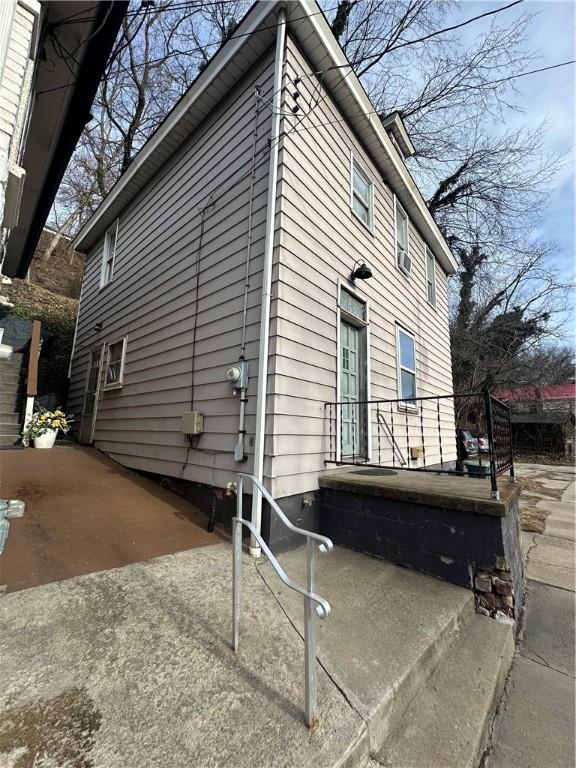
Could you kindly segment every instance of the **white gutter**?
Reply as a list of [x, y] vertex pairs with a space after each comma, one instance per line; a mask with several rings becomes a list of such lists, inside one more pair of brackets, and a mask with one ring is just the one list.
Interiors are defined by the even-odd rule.
[[[282, 96], [283, 63], [286, 37], [286, 11], [281, 9], [278, 16], [273, 89], [271, 141], [268, 188], [263, 277], [261, 303], [260, 340], [257, 393], [257, 402], [255, 436], [255, 448], [253, 474], [259, 482], [263, 482], [268, 366], [270, 313], [276, 204]], [[252, 523], [259, 535], [261, 531], [262, 503], [262, 495], [256, 484], [253, 484]], [[250, 554], [255, 557], [259, 557], [261, 553], [260, 547], [253, 538], [250, 547]]]

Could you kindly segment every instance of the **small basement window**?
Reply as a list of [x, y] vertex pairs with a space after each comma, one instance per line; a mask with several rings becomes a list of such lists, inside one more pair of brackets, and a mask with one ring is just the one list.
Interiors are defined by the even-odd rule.
[[416, 369], [415, 346], [415, 340], [413, 335], [399, 326], [397, 326], [397, 351], [398, 373], [398, 390], [400, 399], [408, 401], [403, 404], [403, 406], [416, 409], [417, 405], [413, 399], [417, 397], [416, 382]]
[[100, 286], [101, 288], [108, 284], [111, 280], [113, 275], [117, 240], [118, 230], [118, 219], [106, 232], [104, 240]]
[[370, 229], [372, 229], [373, 219], [373, 187], [372, 182], [366, 173], [353, 156], [352, 159], [351, 186], [351, 207], [356, 216]]
[[427, 295], [428, 301], [434, 308], [436, 305], [436, 285], [435, 262], [434, 254], [425, 246], [426, 266], [427, 288]]
[[411, 271], [411, 259], [409, 253], [408, 224], [408, 218], [406, 213], [395, 198], [395, 229], [396, 253], [397, 267], [408, 277]]
[[125, 362], [127, 341], [127, 337], [108, 345], [106, 361], [106, 365], [104, 389], [112, 389], [121, 388], [123, 384]]

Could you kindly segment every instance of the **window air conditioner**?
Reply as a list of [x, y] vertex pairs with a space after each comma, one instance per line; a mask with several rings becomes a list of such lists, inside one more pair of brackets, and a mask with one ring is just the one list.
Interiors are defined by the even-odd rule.
[[399, 246], [398, 249], [398, 265], [402, 271], [409, 275], [411, 270], [411, 259], [407, 251], [403, 247]]

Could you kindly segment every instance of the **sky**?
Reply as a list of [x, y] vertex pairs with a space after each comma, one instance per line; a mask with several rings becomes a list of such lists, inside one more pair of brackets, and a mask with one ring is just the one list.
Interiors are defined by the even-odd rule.
[[[514, 84], [519, 92], [512, 99], [523, 111], [520, 115], [510, 110], [505, 116], [507, 126], [536, 125], [545, 120], [550, 124], [543, 140], [546, 151], [552, 154], [566, 154], [565, 162], [553, 182], [548, 209], [543, 225], [534, 232], [534, 238], [555, 242], [558, 246], [553, 259], [563, 280], [575, 280], [575, 204], [576, 200], [574, 155], [575, 131], [576, 65], [572, 65], [516, 79]], [[540, 55], [536, 61], [528, 65], [527, 69], [538, 69], [562, 62], [576, 59], [575, 16], [576, 3], [571, 0], [524, 0], [526, 1], [494, 17], [506, 23], [526, 12], [536, 15], [530, 25], [527, 47]], [[463, 0], [454, 23], [502, 6], [508, 2], [478, 2], [474, 0]], [[458, 33], [464, 43], [472, 41], [475, 36], [488, 29], [493, 17], [489, 17], [461, 29]], [[565, 324], [569, 334], [574, 331], [574, 316], [573, 311]]]

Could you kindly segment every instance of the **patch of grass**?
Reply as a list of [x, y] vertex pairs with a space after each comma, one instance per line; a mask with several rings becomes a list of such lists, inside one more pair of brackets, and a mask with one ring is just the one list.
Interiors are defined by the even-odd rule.
[[544, 533], [546, 525], [546, 519], [549, 513], [542, 508], [531, 505], [522, 505], [520, 511], [521, 525], [521, 529], [527, 532]]
[[563, 490], [548, 487], [536, 479], [532, 478], [520, 478], [518, 481], [523, 491], [526, 491], [535, 495], [549, 497], [557, 500], [561, 500], [563, 492]]

